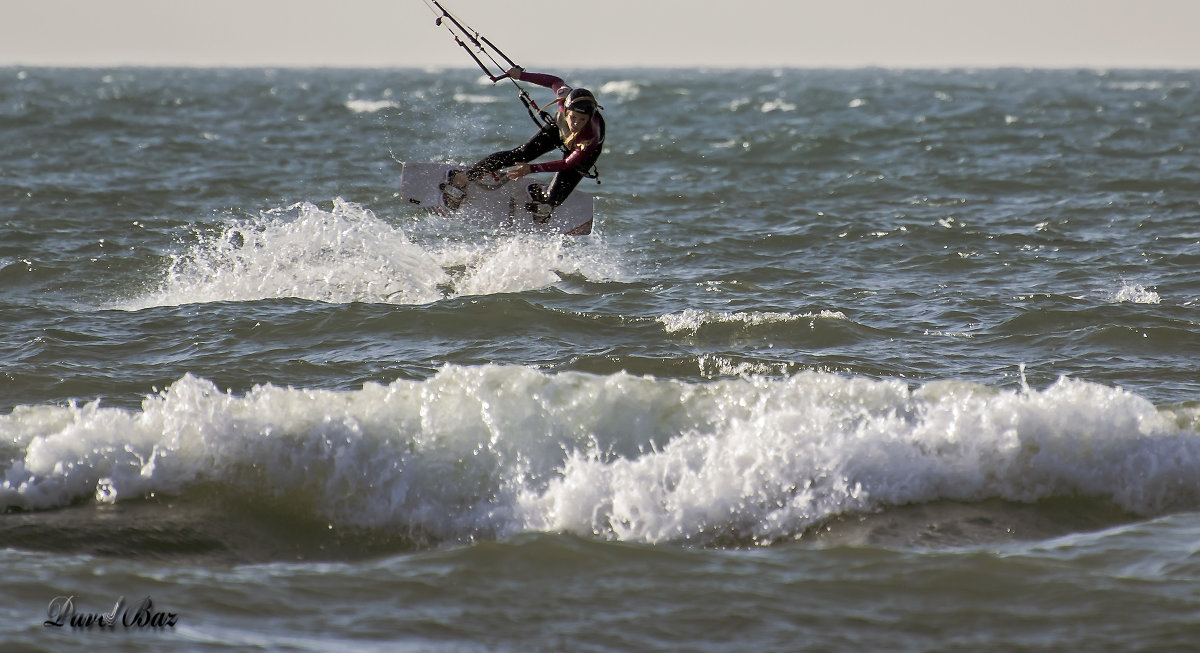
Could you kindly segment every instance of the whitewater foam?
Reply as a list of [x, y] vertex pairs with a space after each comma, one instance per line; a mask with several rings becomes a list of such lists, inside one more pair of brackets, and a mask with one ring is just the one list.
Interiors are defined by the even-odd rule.
[[355, 113], [376, 113], [383, 110], [391, 108], [400, 108], [401, 106], [398, 102], [389, 100], [380, 100], [350, 99], [343, 104], [347, 109]]
[[802, 323], [807, 321], [810, 328], [817, 318], [834, 319], [846, 319], [845, 315], [838, 311], [822, 311], [818, 313], [808, 313], [798, 314], [779, 312], [727, 312], [692, 309], [687, 309], [681, 312], [664, 315], [658, 319], [668, 333], [685, 332], [697, 333], [708, 324], [734, 324], [750, 327], [768, 324], [791, 323]]
[[630, 541], [737, 541], [765, 543], [802, 536], [808, 528], [838, 515], [941, 500], [1026, 502], [1076, 495], [1103, 498], [1142, 515], [1200, 508], [1200, 409], [1160, 409], [1123, 390], [1063, 378], [1042, 391], [1001, 390], [963, 382], [937, 382], [913, 389], [902, 383], [806, 372], [785, 379], [749, 377], [695, 384], [620, 374], [546, 373], [522, 366], [446, 367], [429, 379], [367, 385], [355, 392], [260, 386], [241, 397], [222, 392], [209, 381], [188, 375], [131, 411], [99, 405], [19, 407], [0, 419], [3, 458], [0, 500], [21, 509], [59, 508], [84, 500], [109, 501], [152, 495], [184, 495], [202, 483], [294, 506], [337, 524], [419, 532], [435, 540], [457, 541], [532, 531], [563, 531]]
[[1140, 284], [1123, 282], [1122, 288], [1113, 296], [1113, 301], [1118, 302], [1127, 302], [1139, 304], [1159, 304], [1161, 300], [1157, 292], [1146, 288]]
[[639, 83], [633, 80], [612, 80], [602, 84], [598, 91], [601, 100], [610, 97], [622, 102], [628, 102], [638, 98], [641, 90]]
[[[431, 236], [418, 239], [359, 205], [336, 198], [328, 211], [308, 202], [265, 212], [253, 218], [233, 220], [215, 233], [199, 232], [194, 243], [173, 258], [158, 288], [142, 297], [117, 303], [117, 308], [132, 310], [155, 306], [224, 301], [250, 301], [274, 298], [294, 298], [335, 303], [359, 302], [421, 304], [449, 297], [515, 292], [545, 288], [561, 280], [561, 274], [576, 274], [598, 281], [623, 278], [620, 262], [598, 237], [582, 242], [564, 236], [527, 234], [492, 234], [472, 240]], [[447, 230], [462, 232], [462, 226], [445, 221], [438, 223]]]

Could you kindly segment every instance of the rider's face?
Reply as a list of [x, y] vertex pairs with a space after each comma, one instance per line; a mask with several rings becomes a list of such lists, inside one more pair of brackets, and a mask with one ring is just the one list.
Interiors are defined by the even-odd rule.
[[568, 126], [573, 132], [577, 131], [587, 124], [590, 119], [589, 115], [578, 111], [568, 110], [566, 113], [566, 118]]

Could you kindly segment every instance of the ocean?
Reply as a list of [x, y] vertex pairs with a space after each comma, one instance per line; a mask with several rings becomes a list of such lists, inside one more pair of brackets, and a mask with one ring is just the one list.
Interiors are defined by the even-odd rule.
[[1200, 651], [1200, 70], [589, 69], [552, 71], [598, 95], [610, 128], [595, 184], [595, 232], [582, 238], [492, 229], [420, 212], [397, 195], [401, 161], [465, 162], [523, 142], [535, 129], [512, 88], [464, 69], [75, 69], [0, 67], [0, 646], [4, 651]]

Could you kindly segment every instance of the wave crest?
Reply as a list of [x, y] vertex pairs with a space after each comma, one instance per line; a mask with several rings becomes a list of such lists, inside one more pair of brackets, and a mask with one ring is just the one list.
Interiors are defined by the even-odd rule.
[[99, 406], [20, 407], [0, 420], [5, 445], [0, 496], [11, 509], [44, 509], [157, 495], [185, 495], [211, 485], [294, 505], [305, 513], [341, 525], [421, 533], [432, 541], [458, 541], [530, 531], [563, 531], [626, 541], [761, 544], [802, 537], [811, 528], [837, 516], [948, 500], [1034, 502], [1058, 497], [1093, 496], [1144, 516], [1200, 508], [1200, 409], [1159, 409], [1127, 391], [1064, 378], [1042, 391], [1000, 390], [970, 383], [937, 382], [913, 389], [904, 384], [807, 371], [785, 379], [749, 377], [696, 384], [628, 375], [548, 374], [522, 366], [446, 367], [428, 380], [372, 384], [353, 392], [260, 386], [243, 397], [222, 392], [209, 381], [187, 375], [133, 411]]

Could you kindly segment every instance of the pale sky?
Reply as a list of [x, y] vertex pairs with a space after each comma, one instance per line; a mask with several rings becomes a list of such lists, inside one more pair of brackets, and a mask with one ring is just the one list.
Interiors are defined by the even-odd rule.
[[[1200, 0], [609, 0], [549, 2], [542, 0], [445, 0], [442, 4], [470, 27], [478, 30], [518, 62], [532, 69], [603, 67], [834, 67], [857, 66], [920, 67], [1143, 67], [1200, 68]], [[0, 0], [6, 30], [0, 42], [0, 65], [343, 66], [380, 67], [475, 66], [421, 0]]]

